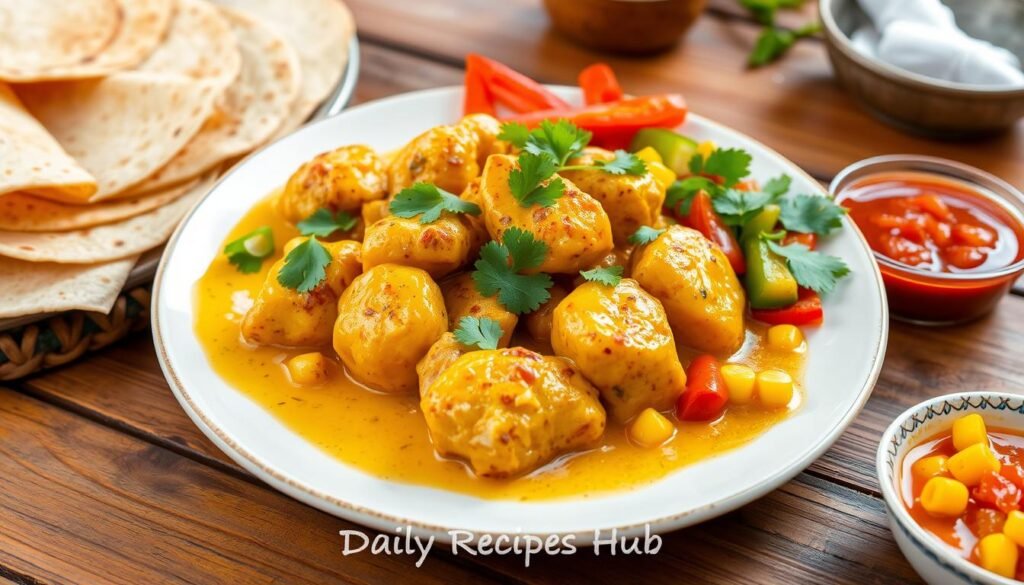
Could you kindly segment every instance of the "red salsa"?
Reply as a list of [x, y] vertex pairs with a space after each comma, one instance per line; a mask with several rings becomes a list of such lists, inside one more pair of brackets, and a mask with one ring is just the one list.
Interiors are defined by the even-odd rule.
[[1012, 284], [1016, 275], [1007, 276], [995, 274], [1024, 259], [1024, 226], [1017, 216], [990, 196], [966, 183], [927, 173], [902, 172], [872, 175], [855, 182], [838, 195], [876, 253], [892, 262], [879, 262], [893, 313], [912, 319], [931, 322], [956, 322], [979, 316], [990, 310]]

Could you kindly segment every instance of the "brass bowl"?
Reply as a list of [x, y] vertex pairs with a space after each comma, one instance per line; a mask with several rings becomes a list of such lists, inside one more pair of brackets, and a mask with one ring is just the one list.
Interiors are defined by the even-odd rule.
[[705, 8], [707, 0], [543, 0], [555, 29], [579, 44], [605, 51], [632, 54], [650, 53], [666, 49], [676, 44]]
[[[868, 19], [855, 0], [818, 0], [829, 55], [838, 81], [873, 114], [888, 123], [911, 132], [937, 138], [961, 138], [995, 133], [1009, 128], [1024, 115], [1024, 88], [1011, 89], [950, 82], [919, 75], [871, 58], [857, 51], [850, 42], [850, 35]], [[1024, 36], [1018, 33], [1024, 26], [1024, 4], [1018, 0], [943, 0], [953, 11], [958, 24], [970, 35], [1007, 48], [1024, 60]]]

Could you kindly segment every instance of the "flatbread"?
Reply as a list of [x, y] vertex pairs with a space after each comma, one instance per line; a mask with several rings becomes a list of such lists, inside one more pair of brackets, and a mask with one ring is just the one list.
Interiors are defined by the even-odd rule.
[[279, 32], [298, 52], [302, 73], [302, 85], [299, 98], [288, 118], [276, 134], [284, 135], [304, 123], [318, 106], [331, 92], [340, 80], [349, 56], [349, 42], [355, 31], [354, 21], [348, 8], [339, 0], [213, 0], [218, 4], [241, 10], [259, 18]]
[[0, 79], [21, 77], [54, 67], [71, 65], [84, 62], [102, 51], [121, 28], [120, 6], [116, 0], [32, 0], [31, 7], [23, 0], [0, 0]]
[[112, 200], [86, 205], [78, 205], [66, 204], [21, 193], [12, 193], [0, 198], [0, 230], [35, 232], [44, 232], [74, 230], [122, 220], [148, 212], [169, 203], [186, 194], [197, 184], [199, 180], [194, 180], [185, 184], [147, 195], [130, 198]]
[[34, 190], [62, 198], [87, 199], [96, 192], [96, 180], [65, 152], [60, 145], [37, 120], [32, 117], [8, 86], [0, 82], [0, 166], [0, 202], [4, 193], [25, 190]]
[[111, 310], [138, 257], [131, 257], [108, 263], [78, 265], [28, 262], [10, 258], [0, 257], [0, 273], [6, 276], [0, 280], [0, 318], [75, 310], [83, 310], [107, 313]]
[[33, 262], [92, 263], [107, 261], [134, 256], [164, 243], [193, 203], [205, 193], [213, 183], [215, 177], [211, 174], [185, 194], [172, 202], [149, 212], [121, 221], [80, 230], [41, 233], [31, 232], [0, 231], [0, 255]]
[[[76, 62], [36, 68], [19, 72], [10, 71], [2, 76], [10, 81], [27, 82], [54, 80], [80, 79], [107, 75], [133, 67], [145, 59], [160, 43], [170, 23], [175, 5], [175, 0], [117, 0], [120, 17], [120, 27], [100, 52]], [[26, 0], [1, 0], [12, 3], [16, 10], [35, 10], [53, 12], [53, 18], [66, 17], [62, 22], [65, 26], [85, 29], [93, 26], [89, 20], [73, 21], [74, 15], [64, 14], [63, 1], [48, 0], [47, 5], [51, 2], [61, 6], [53, 8], [36, 8], [37, 0], [31, 0], [33, 6], [28, 8]]]
[[157, 73], [178, 74], [200, 80], [214, 81], [226, 88], [238, 77], [241, 66], [241, 54], [230, 25], [217, 8], [204, 0], [177, 0], [177, 7], [164, 40], [135, 70]]
[[232, 29], [242, 54], [241, 72], [234, 84], [228, 88], [214, 115], [206, 121], [199, 133], [166, 165], [155, 174], [118, 197], [136, 195], [166, 188], [199, 175], [225, 160], [244, 154], [265, 143], [281, 125], [290, 112], [298, 96], [300, 77], [298, 57], [287, 41], [259, 20], [237, 11], [221, 8]]
[[144, 180], [166, 164], [196, 134], [213, 111], [222, 91], [216, 82], [200, 81], [185, 77], [143, 72], [123, 72], [98, 80], [85, 80], [73, 82], [36, 84], [19, 88], [19, 94], [30, 111], [80, 165], [96, 178], [98, 190], [89, 198], [52, 197], [70, 203], [103, 200]]

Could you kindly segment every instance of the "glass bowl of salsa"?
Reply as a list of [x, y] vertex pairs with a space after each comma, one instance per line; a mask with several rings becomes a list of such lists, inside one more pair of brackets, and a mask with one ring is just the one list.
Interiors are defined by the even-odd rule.
[[1024, 195], [1005, 181], [973, 167], [945, 159], [911, 155], [888, 155], [863, 160], [844, 169], [832, 182], [830, 190], [860, 229], [873, 251], [884, 281], [891, 312], [896, 318], [920, 324], [935, 325], [952, 325], [976, 319], [990, 312], [1024, 272]]

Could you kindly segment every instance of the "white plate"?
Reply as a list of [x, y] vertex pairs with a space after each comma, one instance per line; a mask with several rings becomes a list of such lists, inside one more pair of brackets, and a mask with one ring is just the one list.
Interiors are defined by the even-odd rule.
[[[682, 469], [647, 487], [604, 495], [534, 503], [482, 499], [437, 489], [383, 480], [341, 463], [299, 436], [242, 393], [228, 385], [213, 370], [194, 335], [193, 287], [220, 249], [222, 241], [245, 212], [274, 187], [283, 184], [297, 166], [318, 153], [349, 143], [367, 143], [382, 151], [397, 148], [428, 127], [459, 120], [462, 99], [461, 88], [443, 88], [400, 95], [355, 107], [333, 118], [312, 124], [252, 155], [218, 183], [192, 211], [171, 239], [157, 276], [153, 297], [153, 332], [161, 366], [174, 393], [193, 421], [232, 459], [275, 488], [329, 513], [391, 533], [400, 526], [447, 541], [453, 528], [478, 533], [573, 534], [577, 544], [587, 544], [598, 530], [619, 529], [619, 536], [642, 534], [647, 523], [654, 532], [673, 530], [723, 514], [770, 492], [803, 470], [836, 440], [866, 402], [881, 368], [888, 332], [887, 307], [880, 277], [865, 240], [847, 218], [845, 230], [824, 242], [823, 251], [843, 257], [853, 272], [825, 302], [826, 323], [820, 328], [808, 328], [809, 356], [805, 377], [806, 399], [797, 412], [746, 445]], [[701, 140], [713, 140], [721, 146], [744, 148], [753, 155], [753, 176], [763, 181], [784, 172], [792, 176], [795, 192], [821, 193], [820, 185], [783, 157], [758, 142], [692, 113], [680, 131]], [[578, 89], [557, 88], [568, 99], [579, 101]]]

